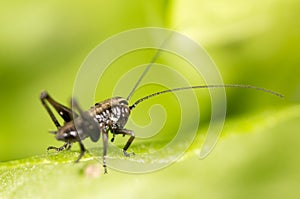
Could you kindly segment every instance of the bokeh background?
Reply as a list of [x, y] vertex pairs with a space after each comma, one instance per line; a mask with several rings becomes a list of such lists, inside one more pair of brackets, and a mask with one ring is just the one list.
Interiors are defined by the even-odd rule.
[[[115, 173], [107, 183], [98, 178], [96, 182], [84, 179], [77, 183], [73, 181], [71, 187], [82, 186], [82, 197], [86, 193], [96, 196], [106, 195], [135, 197], [194, 198], [299, 198], [300, 170], [299, 142], [300, 96], [300, 61], [299, 57], [300, 47], [300, 2], [296, 0], [241, 1], [243, 0], [218, 1], [196, 0], [112, 1], [14, 1], [2, 1], [0, 11], [0, 111], [0, 161], [4, 162], [46, 153], [45, 148], [50, 145], [61, 145], [47, 131], [55, 128], [39, 101], [39, 93], [46, 88], [57, 99], [64, 104], [68, 104], [78, 69], [89, 52], [102, 41], [113, 35], [125, 30], [150, 26], [170, 28], [185, 34], [203, 46], [219, 68], [225, 83], [237, 83], [250, 84], [267, 88], [280, 92], [285, 95], [285, 99], [281, 100], [259, 92], [238, 89], [228, 90], [228, 105], [227, 120], [222, 137], [213, 153], [201, 162], [193, 152], [184, 160], [156, 173], [133, 176]], [[58, 193], [67, 194], [63, 180], [77, 180], [81, 178], [70, 177], [59, 181], [57, 188]], [[102, 84], [109, 84], [97, 98], [101, 99], [106, 98], [114, 83], [108, 80]], [[203, 127], [209, 120], [209, 111], [203, 111]], [[141, 62], [149, 61], [149, 56], [141, 56]], [[167, 99], [161, 99], [161, 103], [168, 103]], [[114, 181], [118, 177], [123, 178], [118, 182]], [[165, 131], [172, 129], [171, 123]], [[120, 187], [121, 192], [113, 192]], [[102, 186], [99, 190], [96, 185]]]

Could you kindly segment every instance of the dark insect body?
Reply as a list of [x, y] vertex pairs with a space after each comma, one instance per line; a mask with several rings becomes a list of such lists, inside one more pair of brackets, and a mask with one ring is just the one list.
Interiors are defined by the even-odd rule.
[[[130, 108], [126, 99], [119, 97], [111, 98], [99, 103], [97, 103], [87, 111], [83, 111], [79, 106], [75, 99], [72, 100], [73, 107], [79, 111], [79, 115], [70, 109], [56, 102], [48, 93], [44, 91], [41, 94], [40, 98], [44, 106], [58, 129], [59, 130], [51, 132], [55, 135], [57, 140], [63, 141], [66, 143], [61, 147], [56, 147], [50, 146], [47, 150], [53, 149], [57, 151], [61, 151], [65, 149], [70, 149], [74, 142], [79, 142], [81, 152], [76, 162], [78, 162], [83, 156], [86, 150], [82, 142], [82, 140], [88, 137], [94, 142], [97, 142], [102, 134], [103, 146], [103, 165], [106, 173], [107, 173], [105, 157], [106, 157], [107, 151], [108, 134], [109, 130], [113, 134], [113, 138], [111, 140], [113, 143], [115, 135], [121, 134], [124, 136], [129, 134], [130, 137], [123, 149], [124, 156], [128, 156], [130, 155], [127, 150], [135, 137], [133, 131], [124, 128], [130, 114]], [[60, 125], [48, 105], [47, 102], [53, 106], [54, 108], [64, 120], [65, 122], [63, 126]]]
[[[116, 135], [120, 134], [124, 136], [126, 135], [130, 136], [123, 149], [124, 156], [131, 156], [127, 151], [135, 137], [134, 131], [124, 128], [132, 110], [140, 103], [151, 98], [162, 94], [191, 89], [214, 88], [246, 88], [259, 90], [279, 97], [283, 97], [281, 94], [262, 88], [249, 85], [232, 84], [218, 85], [205, 85], [186, 87], [176, 88], [162, 91], [151, 94], [139, 99], [130, 106], [128, 102], [133, 93], [161, 51], [159, 49], [152, 59], [151, 62], [144, 71], [127, 98], [127, 99], [120, 97], [114, 97], [95, 104], [95, 105], [86, 111], [82, 110], [75, 99], [72, 99], [71, 103], [73, 110], [63, 105], [54, 100], [46, 91], [43, 91], [40, 96], [41, 101], [58, 130], [50, 133], [55, 134], [57, 140], [66, 142], [60, 147], [55, 147], [51, 146], [46, 149], [48, 150], [52, 149], [57, 151], [68, 150], [71, 148], [73, 143], [78, 142], [80, 147], [80, 154], [76, 162], [78, 162], [83, 156], [86, 150], [82, 142], [84, 139], [89, 137], [93, 142], [97, 142], [102, 134], [103, 148], [102, 156], [103, 160], [104, 173], [107, 173], [106, 159], [108, 139], [108, 133], [111, 132], [113, 137], [112, 137], [111, 142], [113, 142]], [[64, 125], [61, 126], [48, 105], [49, 104], [55, 109], [65, 122]], [[73, 109], [77, 110], [77, 114]]]

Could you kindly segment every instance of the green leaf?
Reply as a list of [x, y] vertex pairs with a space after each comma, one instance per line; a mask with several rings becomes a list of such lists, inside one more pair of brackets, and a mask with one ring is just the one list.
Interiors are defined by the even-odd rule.
[[[79, 164], [73, 162], [79, 154], [78, 152], [68, 151], [57, 153], [50, 153], [25, 159], [0, 163], [0, 170], [1, 179], [0, 184], [0, 198], [284, 198], [295, 198], [299, 195], [300, 167], [299, 144], [300, 136], [299, 132], [300, 106], [290, 106], [278, 112], [272, 111], [230, 120], [225, 125], [223, 135], [213, 152], [205, 159], [199, 161], [196, 150], [191, 150], [181, 159], [167, 168], [148, 174], [132, 174], [119, 172], [109, 168], [109, 174], [104, 176], [102, 166], [88, 153]], [[120, 153], [113, 150], [110, 156], [116, 158], [121, 158]], [[163, 154], [160, 160], [162, 161], [167, 157]], [[246, 133], [240, 133], [245, 128]]]

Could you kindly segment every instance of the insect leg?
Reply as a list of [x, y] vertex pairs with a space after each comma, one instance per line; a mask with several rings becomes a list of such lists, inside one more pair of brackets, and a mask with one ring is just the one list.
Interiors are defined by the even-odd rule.
[[70, 150], [72, 146], [73, 143], [69, 143], [66, 148], [66, 150]]
[[124, 129], [119, 129], [115, 131], [115, 134], [122, 134], [123, 136], [127, 135], [131, 136], [130, 137], [127, 142], [123, 148], [123, 152], [125, 156], [130, 156], [130, 154], [133, 154], [134, 155], [133, 151], [132, 153], [127, 153], [127, 150], [130, 146], [135, 137], [135, 135], [133, 131], [132, 130]]
[[79, 138], [78, 142], [80, 147], [80, 154], [78, 158], [75, 162], [76, 163], [78, 163], [83, 156], [85, 154], [86, 150], [81, 140]]
[[108, 135], [107, 131], [103, 131], [102, 133], [103, 145], [103, 153], [102, 155], [103, 161], [104, 172], [106, 175], [107, 171], [106, 159], [107, 151], [108, 139]]
[[49, 114], [51, 118], [55, 124], [58, 128], [61, 127], [50, 108], [47, 104], [46, 101], [50, 103], [63, 119], [66, 122], [73, 120], [73, 114], [76, 118], [77, 116], [77, 114], [72, 112], [72, 110], [65, 106], [57, 102], [45, 91], [43, 91], [40, 96], [41, 101], [44, 106]]
[[59, 147], [49, 146], [47, 149], [47, 151], [52, 150], [52, 149], [57, 151], [61, 151], [65, 149], [69, 150], [71, 148], [72, 144], [73, 143], [65, 142], [63, 146]]
[[61, 126], [56, 118], [50, 108], [46, 102], [46, 100], [49, 96], [47, 92], [45, 91], [43, 91], [40, 96], [41, 101], [43, 105], [47, 111], [55, 125], [56, 125], [57, 128], [60, 128]]

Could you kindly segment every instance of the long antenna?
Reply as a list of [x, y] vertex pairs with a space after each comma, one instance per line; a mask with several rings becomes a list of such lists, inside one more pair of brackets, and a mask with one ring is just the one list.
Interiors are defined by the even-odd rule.
[[271, 90], [265, 89], [263, 88], [250, 85], [234, 84], [225, 84], [223, 85], [203, 85], [197, 86], [183, 87], [165, 90], [154, 93], [151, 94], [139, 99], [133, 104], [130, 107], [131, 110], [137, 106], [139, 104], [144, 101], [148, 99], [159, 95], [176, 91], [192, 89], [211, 88], [242, 88], [253, 89], [268, 93], [276, 96], [281, 98], [285, 98], [284, 97], [282, 94], [275, 92]]
[[162, 43], [160, 47], [152, 58], [150, 62], [134, 86], [127, 98], [128, 101], [132, 96], [136, 89], [139, 85], [142, 80], [149, 70], [154, 63], [157, 59], [159, 56], [161, 52], [162, 50], [163, 52], [162, 48], [167, 41], [168, 41], [172, 34], [170, 34]]

